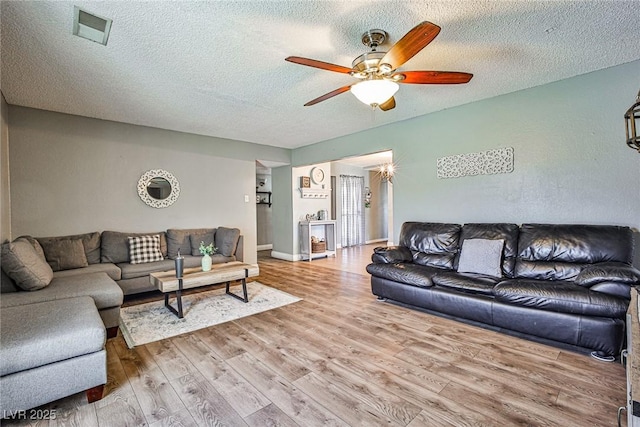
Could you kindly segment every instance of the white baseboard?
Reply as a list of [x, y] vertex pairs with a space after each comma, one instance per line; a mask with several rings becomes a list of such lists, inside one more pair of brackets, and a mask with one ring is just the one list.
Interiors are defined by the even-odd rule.
[[387, 242], [387, 238], [380, 238], [382, 239], [378, 239], [368, 240], [364, 243], [366, 244], [370, 244], [382, 242]]
[[[271, 257], [288, 261], [298, 261], [299, 259], [299, 255], [296, 255], [285, 253], [274, 251], [272, 249], [271, 253]], [[297, 257], [298, 259], [295, 258]]]
[[271, 244], [267, 244], [263, 245], [258, 245], [257, 247], [257, 251], [271, 250], [273, 247], [273, 245]]
[[301, 254], [291, 254], [274, 251], [271, 251], [271, 257], [288, 261], [292, 261], [294, 262], [301, 261], [305, 261], [307, 260], [303, 258]]

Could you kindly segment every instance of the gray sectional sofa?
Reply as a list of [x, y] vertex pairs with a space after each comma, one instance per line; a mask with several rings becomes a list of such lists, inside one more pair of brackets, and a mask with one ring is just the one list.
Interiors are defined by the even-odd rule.
[[[155, 290], [149, 280], [149, 273], [174, 269], [174, 258], [180, 253], [184, 258], [184, 267], [198, 267], [202, 262], [198, 249], [200, 242], [213, 243], [219, 250], [212, 257], [213, 264], [243, 260], [243, 240], [237, 228], [218, 228], [176, 229], [147, 233], [131, 233], [108, 231], [65, 236], [37, 238], [23, 236], [2, 245], [1, 263], [0, 334], [0, 412], [7, 415], [17, 410], [25, 410], [85, 390], [88, 400], [93, 401], [102, 397], [102, 389], [106, 381], [106, 353], [104, 348], [106, 339], [117, 335], [123, 296]], [[157, 242], [156, 247], [143, 246], [142, 255], [135, 244], [144, 239]]]

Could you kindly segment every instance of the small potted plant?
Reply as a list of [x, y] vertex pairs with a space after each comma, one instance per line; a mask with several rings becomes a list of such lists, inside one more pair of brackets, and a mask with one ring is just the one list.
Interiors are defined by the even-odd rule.
[[211, 255], [217, 252], [217, 248], [211, 242], [209, 245], [205, 245], [204, 241], [201, 241], [199, 248], [199, 252], [203, 255], [202, 264], [202, 271], [211, 271], [212, 262]]

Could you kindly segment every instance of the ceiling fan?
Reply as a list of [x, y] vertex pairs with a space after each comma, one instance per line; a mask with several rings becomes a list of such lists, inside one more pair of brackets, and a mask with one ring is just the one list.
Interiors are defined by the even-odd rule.
[[431, 22], [424, 21], [412, 29], [385, 53], [375, 50], [386, 41], [388, 35], [385, 31], [377, 29], [369, 30], [362, 35], [362, 43], [373, 50], [354, 59], [350, 68], [321, 61], [295, 56], [284, 58], [289, 62], [335, 72], [347, 74], [361, 80], [355, 84], [344, 86], [325, 94], [306, 103], [305, 106], [311, 106], [345, 92], [350, 91], [362, 102], [373, 107], [378, 107], [384, 111], [395, 108], [395, 100], [393, 96], [399, 88], [398, 83], [405, 84], [460, 84], [469, 82], [473, 74], [462, 72], [434, 71], [398, 71], [397, 69], [435, 39], [441, 28]]

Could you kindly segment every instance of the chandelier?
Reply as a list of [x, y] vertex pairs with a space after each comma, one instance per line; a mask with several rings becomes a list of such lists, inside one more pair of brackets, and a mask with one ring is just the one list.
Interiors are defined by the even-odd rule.
[[638, 133], [640, 130], [640, 90], [639, 92], [635, 104], [633, 104], [625, 114], [626, 132], [626, 139], [627, 145], [631, 148], [636, 150], [640, 153], [640, 136]]
[[385, 163], [387, 164], [380, 165], [378, 171], [383, 181], [393, 182], [392, 181], [392, 179], [394, 175], [395, 171], [394, 165], [391, 163]]

